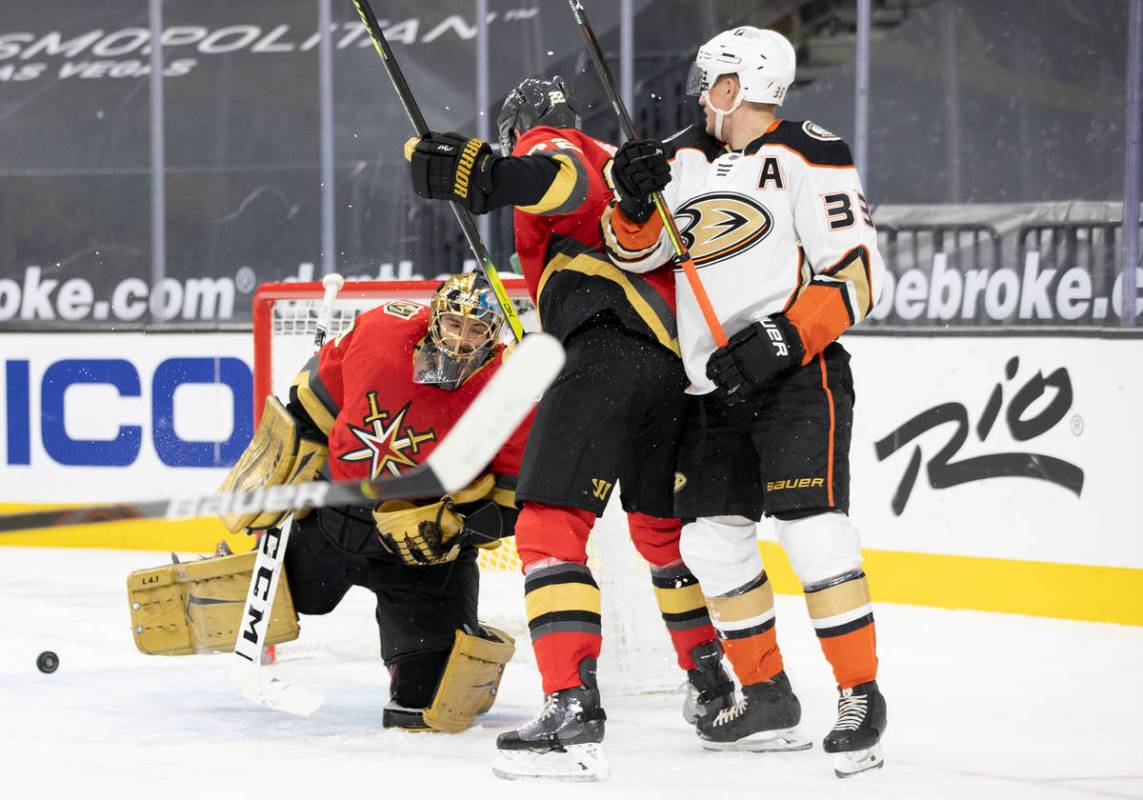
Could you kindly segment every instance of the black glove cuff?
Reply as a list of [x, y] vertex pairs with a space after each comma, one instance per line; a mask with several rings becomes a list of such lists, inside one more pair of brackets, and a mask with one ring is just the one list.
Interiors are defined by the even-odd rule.
[[652, 197], [629, 197], [622, 193], [618, 206], [630, 221], [640, 224], [647, 222], [656, 210]]
[[414, 191], [424, 198], [459, 201], [475, 213], [482, 213], [488, 209], [488, 198], [492, 191], [492, 170], [496, 160], [488, 143], [480, 139], [450, 133], [431, 133], [416, 143], [409, 154], [411, 174]]
[[[785, 314], [779, 313], [766, 318], [765, 321], [770, 323], [780, 332], [789, 352], [790, 364], [793, 368], [801, 365], [805, 354], [804, 346], [797, 330]], [[764, 324], [760, 322], [755, 324], [761, 328], [764, 336], [769, 337]]]

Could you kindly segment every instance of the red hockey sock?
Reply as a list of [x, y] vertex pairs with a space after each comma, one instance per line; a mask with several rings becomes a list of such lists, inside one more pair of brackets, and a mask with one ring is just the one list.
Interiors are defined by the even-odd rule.
[[546, 694], [580, 685], [579, 664], [585, 657], [598, 658], [601, 649], [600, 598], [599, 590], [586, 563], [586, 542], [595, 518], [590, 512], [526, 502], [516, 523], [517, 548], [525, 571], [525, 603], [533, 647]]
[[705, 599], [698, 581], [682, 561], [679, 551], [681, 524], [678, 519], [659, 518], [633, 512], [628, 514], [629, 529], [636, 549], [650, 564], [655, 597], [674, 648], [680, 669], [689, 670], [695, 667], [691, 653], [694, 648], [718, 638], [706, 607]]
[[579, 509], [551, 506], [525, 501], [515, 526], [516, 547], [525, 571], [533, 563], [548, 558], [575, 563], [585, 564], [587, 560], [586, 544], [596, 518], [591, 512]]

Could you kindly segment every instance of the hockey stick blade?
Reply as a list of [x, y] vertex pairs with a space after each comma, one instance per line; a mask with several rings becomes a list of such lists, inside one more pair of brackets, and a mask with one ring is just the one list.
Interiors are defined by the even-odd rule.
[[425, 463], [403, 474], [374, 481], [313, 482], [289, 486], [277, 486], [246, 492], [215, 493], [153, 501], [97, 505], [0, 515], [0, 533], [65, 526], [96, 524], [135, 519], [183, 519], [239, 512], [254, 512], [335, 506], [372, 505], [384, 500], [435, 497], [464, 488], [482, 471], [527, 415], [540, 394], [553, 382], [565, 360], [561, 343], [547, 334], [528, 334], [428, 458]]
[[259, 666], [235, 662], [231, 667], [231, 684], [246, 698], [266, 708], [298, 716], [310, 716], [324, 704], [326, 698], [321, 693], [289, 683], [279, 678], [266, 675]]

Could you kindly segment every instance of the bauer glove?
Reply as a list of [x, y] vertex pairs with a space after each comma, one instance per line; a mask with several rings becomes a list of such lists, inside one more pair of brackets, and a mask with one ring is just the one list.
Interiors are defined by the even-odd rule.
[[715, 394], [728, 406], [734, 406], [766, 390], [775, 379], [788, 370], [800, 365], [804, 356], [804, 348], [799, 335], [791, 322], [782, 313], [766, 317], [733, 335], [725, 346], [714, 351], [707, 362], [706, 374], [716, 385]]
[[631, 140], [622, 145], [616, 153], [611, 168], [611, 174], [619, 199], [619, 207], [627, 218], [636, 223], [647, 222], [654, 210], [654, 205], [651, 195], [665, 188], [671, 180], [670, 166], [661, 142], [654, 140]]
[[405, 146], [405, 156], [409, 163], [414, 192], [425, 198], [460, 202], [472, 212], [478, 214], [485, 213], [488, 208], [488, 198], [492, 190], [492, 167], [496, 160], [488, 143], [480, 139], [466, 137], [456, 133], [430, 133], [419, 139], [409, 139]]

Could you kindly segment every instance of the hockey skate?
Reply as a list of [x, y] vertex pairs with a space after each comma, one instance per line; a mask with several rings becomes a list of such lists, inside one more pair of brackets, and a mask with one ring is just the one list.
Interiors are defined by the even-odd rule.
[[682, 711], [685, 721], [689, 724], [696, 725], [700, 717], [712, 717], [723, 709], [733, 705], [734, 684], [722, 665], [722, 649], [718, 641], [716, 640], [694, 647], [690, 653], [696, 667], [687, 672], [686, 694]]
[[804, 750], [812, 747], [812, 742], [794, 730], [800, 721], [801, 707], [783, 670], [768, 681], [743, 686], [741, 699], [710, 717], [700, 717], [696, 725], [697, 731], [705, 750], [731, 750], [759, 752]]
[[382, 728], [396, 728], [416, 732], [433, 730], [424, 720], [424, 708], [410, 708], [401, 705], [392, 699], [384, 706], [382, 716]]
[[871, 681], [852, 688], [840, 690], [837, 723], [823, 741], [824, 752], [835, 754], [834, 769], [838, 778], [845, 778], [866, 771], [882, 767], [884, 762], [879, 739], [887, 724], [887, 710], [885, 701], [877, 686], [876, 681]]
[[494, 775], [509, 780], [524, 778], [587, 782], [603, 780], [609, 776], [610, 768], [602, 749], [606, 716], [602, 708], [595, 677], [595, 659], [585, 659], [580, 666], [582, 685], [554, 692], [546, 696], [543, 710], [537, 719], [521, 728], [500, 735], [497, 740], [498, 756], [492, 767]]

